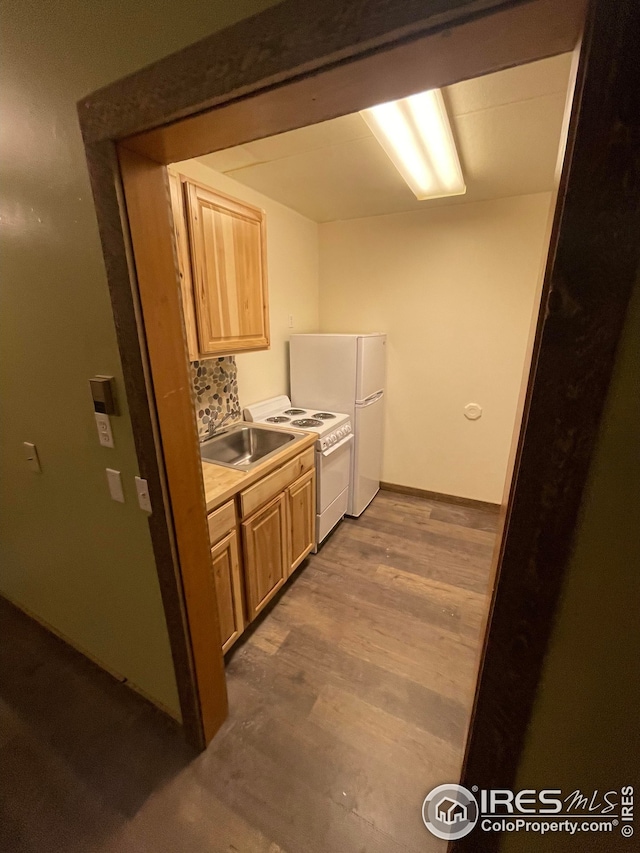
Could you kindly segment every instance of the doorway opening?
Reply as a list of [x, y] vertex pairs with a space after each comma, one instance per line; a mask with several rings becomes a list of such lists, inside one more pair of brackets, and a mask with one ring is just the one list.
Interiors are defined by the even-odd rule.
[[[227, 714], [223, 659], [212, 650], [220, 631], [215, 587], [211, 584], [209, 568], [197, 570], [203, 554], [194, 535], [194, 518], [200, 516], [200, 532], [207, 532], [202, 505], [202, 470], [194, 434], [190, 387], [183, 379], [190, 373], [184, 356], [186, 300], [179, 301], [173, 240], [175, 217], [171, 215], [164, 163], [185, 164], [180, 152], [203, 154], [218, 150], [222, 156], [256, 140], [269, 141], [270, 132], [297, 134], [299, 129], [317, 125], [317, 117], [333, 116], [323, 126], [353, 117], [353, 109], [366, 109], [392, 96], [403, 97], [450, 79], [456, 80], [465, 75], [458, 65], [469, 34], [460, 29], [460, 45], [452, 50], [451, 38], [443, 48], [441, 40], [425, 40], [397, 46], [391, 53], [381, 54], [348, 69], [333, 69], [318, 77], [306, 78], [248, 100], [232, 101], [228, 106], [120, 142], [118, 152], [134, 255], [169, 492], [187, 613], [197, 608], [197, 617], [188, 620], [200, 711], [207, 709], [212, 719], [203, 726], [207, 740]], [[575, 48], [577, 33], [573, 20], [565, 37], [572, 40], [565, 47]], [[404, 73], [388, 75], [400, 63]], [[443, 72], [441, 51], [450, 66]], [[477, 60], [483, 72], [486, 59], [479, 56]], [[166, 298], [174, 301], [167, 311]], [[432, 67], [424, 68], [428, 57]], [[181, 283], [185, 282], [185, 263]], [[520, 370], [525, 365], [521, 355]]]
[[[220, 614], [232, 727], [253, 730], [265, 745], [290, 721], [291, 757], [305, 740], [351, 750], [358, 774], [365, 755], [375, 754], [378, 737], [386, 743], [384, 761], [368, 760], [367, 773], [376, 786], [377, 812], [403, 813], [393, 796], [412, 802], [443, 779], [459, 780], [493, 582], [493, 556], [499, 548], [500, 506], [510, 484], [509, 453], [520, 429], [522, 388], [527, 381], [571, 103], [573, 54], [566, 53], [447, 86], [443, 91], [467, 184], [467, 194], [425, 202], [416, 200], [358, 112], [169, 165], [195, 420], [200, 440], [209, 445], [212, 432], [245, 417], [286, 430], [323, 409], [346, 411], [348, 400], [334, 389], [349, 366], [347, 352], [315, 351], [321, 376], [307, 364], [301, 380], [293, 375], [292, 334], [299, 349], [307, 336], [339, 334], [346, 347], [349, 332], [386, 334], [385, 423], [380, 473], [382, 489], [369, 505], [350, 514], [282, 587], [273, 583], [274, 599], [254, 620], [249, 577], [235, 590], [245, 620], [235, 618], [231, 574]], [[197, 245], [203, 226], [200, 198], [261, 211], [266, 229], [270, 346], [254, 351], [208, 355], [199, 292], [207, 287], [206, 258], [222, 263], [212, 218], [209, 249]], [[227, 482], [228, 471], [203, 462], [205, 499], [211, 519], [222, 504], [215, 475]], [[418, 822], [405, 821], [404, 843], [417, 842], [425, 829]], [[217, 557], [227, 534], [221, 527], [210, 536]], [[247, 573], [249, 556], [239, 544], [240, 561]], [[227, 257], [224, 284], [228, 288], [233, 274]], [[356, 777], [345, 772], [343, 786], [354, 787]]]

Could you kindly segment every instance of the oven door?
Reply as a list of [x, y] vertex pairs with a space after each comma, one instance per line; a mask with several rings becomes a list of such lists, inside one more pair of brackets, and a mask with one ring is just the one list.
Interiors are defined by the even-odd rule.
[[350, 479], [352, 446], [353, 442], [353, 435], [351, 434], [326, 450], [316, 450], [317, 498], [317, 513], [321, 514], [349, 485]]

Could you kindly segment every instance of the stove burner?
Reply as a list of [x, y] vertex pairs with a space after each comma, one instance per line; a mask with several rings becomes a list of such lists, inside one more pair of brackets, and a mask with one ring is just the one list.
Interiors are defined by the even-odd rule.
[[306, 412], [306, 410], [297, 408], [293, 408], [286, 410], [282, 413], [285, 415], [304, 415]]
[[321, 420], [318, 420], [314, 418], [305, 418], [293, 421], [291, 425], [304, 428], [314, 427], [323, 425]]
[[289, 422], [290, 418], [282, 416], [272, 416], [274, 417], [270, 417], [266, 418], [266, 422], [273, 423], [282, 423]]
[[324, 420], [335, 419], [336, 415], [331, 413], [325, 412], [317, 412], [319, 413], [314, 413], [312, 417], [314, 418], [318, 418]]

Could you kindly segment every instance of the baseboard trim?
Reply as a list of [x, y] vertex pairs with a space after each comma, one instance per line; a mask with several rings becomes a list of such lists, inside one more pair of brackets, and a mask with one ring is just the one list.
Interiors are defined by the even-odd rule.
[[153, 698], [145, 691], [125, 676], [112, 669], [76, 643], [45, 620], [6, 594], [2, 591], [0, 598], [49, 633], [66, 646], [89, 661], [93, 665], [104, 672], [113, 679], [130, 689], [148, 703], [175, 722], [182, 726], [182, 720], [176, 713], [159, 701]]
[[429, 500], [438, 501], [465, 507], [495, 511], [499, 510], [500, 504], [440, 493], [413, 487], [400, 485], [384, 482], [380, 482], [380, 488], [386, 491], [413, 496]]

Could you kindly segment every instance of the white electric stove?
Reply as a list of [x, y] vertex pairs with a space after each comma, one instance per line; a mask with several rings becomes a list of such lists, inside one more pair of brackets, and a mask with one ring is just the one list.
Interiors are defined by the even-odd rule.
[[244, 420], [276, 427], [290, 428], [317, 433], [315, 449], [316, 469], [316, 540], [319, 545], [345, 515], [347, 509], [350, 479], [352, 446], [353, 440], [351, 419], [348, 414], [326, 411], [320, 409], [293, 407], [289, 398], [283, 395], [265, 400], [247, 407], [243, 411]]

